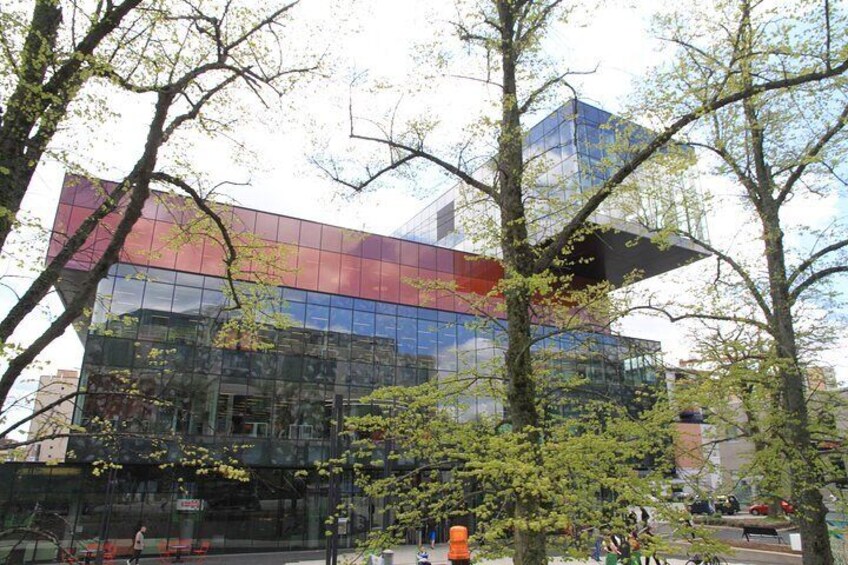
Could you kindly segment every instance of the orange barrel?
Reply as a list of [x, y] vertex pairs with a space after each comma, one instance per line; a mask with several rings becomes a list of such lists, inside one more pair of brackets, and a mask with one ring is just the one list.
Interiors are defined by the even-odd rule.
[[468, 531], [466, 527], [462, 526], [452, 526], [449, 532], [449, 549], [447, 557], [454, 565], [458, 565], [469, 562], [471, 557], [470, 551], [468, 545]]

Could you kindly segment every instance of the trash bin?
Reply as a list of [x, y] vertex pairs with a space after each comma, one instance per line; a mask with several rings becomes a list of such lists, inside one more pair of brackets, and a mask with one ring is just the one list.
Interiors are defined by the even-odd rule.
[[393, 565], [394, 552], [391, 550], [384, 550], [382, 553], [382, 565]]
[[468, 531], [466, 527], [462, 526], [452, 526], [449, 531], [449, 545], [448, 558], [452, 565], [469, 565], [471, 556], [468, 544]]

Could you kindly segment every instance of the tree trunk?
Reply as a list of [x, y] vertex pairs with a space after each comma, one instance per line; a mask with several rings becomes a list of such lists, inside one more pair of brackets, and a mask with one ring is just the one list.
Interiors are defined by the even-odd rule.
[[817, 451], [812, 443], [804, 373], [799, 363], [790, 292], [786, 274], [783, 234], [780, 228], [779, 211], [770, 198], [764, 198], [760, 203], [772, 306], [772, 325], [778, 356], [782, 362], [777, 376], [780, 380], [783, 417], [783, 431], [784, 451], [788, 467], [792, 502], [795, 506], [798, 525], [804, 550], [803, 565], [832, 565], [833, 561], [826, 519], [827, 511], [820, 490], [820, 481], [817, 475]]
[[[522, 135], [517, 97], [516, 64], [518, 47], [514, 44], [515, 22], [515, 6], [508, 0], [498, 0], [498, 11], [501, 27], [501, 55], [503, 79], [501, 106], [502, 113], [498, 149], [498, 175], [501, 242], [507, 288], [505, 294], [508, 328], [508, 341], [505, 359], [508, 410], [515, 432], [523, 435], [529, 462], [539, 467], [543, 465], [540, 441], [538, 410], [530, 347], [532, 342], [530, 306], [531, 292], [526, 279], [533, 275], [533, 254], [529, 242], [523, 198], [523, 179], [524, 169]], [[517, 496], [515, 507], [514, 554], [514, 565], [544, 565], [547, 561], [545, 532], [529, 528], [526, 523], [537, 518], [542, 508], [542, 502], [538, 494], [522, 493]]]
[[[57, 60], [56, 43], [59, 28], [62, 21], [62, 12], [57, 0], [36, 0], [24, 45], [21, 51], [17, 82], [0, 118], [0, 251], [14, 226], [15, 220], [35, 170], [48, 146], [66, 115], [69, 105], [90, 75], [90, 58], [103, 40], [118, 27], [126, 16], [140, 4], [142, 0], [125, 0], [119, 4], [111, 3], [92, 22], [86, 33], [74, 46], [74, 52], [61, 61]], [[54, 71], [48, 77], [48, 70]]]
[[22, 200], [40, 157], [31, 155], [30, 136], [42, 114], [37, 110], [43, 106], [43, 85], [47, 71], [53, 60], [58, 29], [62, 20], [61, 9], [56, 2], [49, 0], [38, 0], [34, 7], [29, 29], [20, 58], [20, 71], [18, 83], [7, 103], [0, 127], [0, 249], [2, 249], [6, 239], [12, 228]]
[[132, 185], [129, 201], [115, 232], [102, 256], [90, 271], [73, 299], [64, 310], [39, 337], [8, 362], [8, 366], [0, 379], [0, 407], [5, 404], [12, 387], [22, 373], [52, 341], [59, 337], [84, 311], [94, 297], [99, 283], [107, 274], [110, 267], [118, 261], [120, 252], [127, 237], [137, 221], [141, 216], [144, 204], [150, 194], [149, 185], [157, 162], [159, 150], [164, 139], [164, 130], [169, 110], [176, 95], [174, 91], [159, 93], [154, 116], [148, 131], [144, 152], [125, 182]]

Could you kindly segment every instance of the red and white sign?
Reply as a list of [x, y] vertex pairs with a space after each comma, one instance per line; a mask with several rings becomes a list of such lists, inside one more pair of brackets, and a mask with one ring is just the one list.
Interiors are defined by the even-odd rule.
[[204, 509], [204, 501], [201, 499], [178, 499], [176, 502], [176, 510], [179, 512], [195, 512], [200, 511]]

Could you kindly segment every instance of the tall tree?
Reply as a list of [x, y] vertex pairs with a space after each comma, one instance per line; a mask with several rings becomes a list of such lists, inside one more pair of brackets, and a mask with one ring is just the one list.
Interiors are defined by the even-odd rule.
[[[844, 160], [848, 146], [848, 105], [845, 98], [845, 77], [841, 72], [820, 81], [791, 85], [786, 89], [760, 93], [713, 113], [688, 135], [686, 142], [710, 155], [717, 173], [731, 179], [739, 188], [744, 210], [750, 213], [760, 247], [753, 257], [740, 248], [713, 244], [682, 228], [674, 231], [695, 240], [717, 258], [719, 267], [712, 292], [725, 298], [717, 310], [704, 302], [688, 312], [672, 314], [673, 319], [696, 318], [745, 326], [740, 332], [757, 335], [758, 347], [748, 353], [759, 356], [756, 374], [746, 374], [746, 387], [765, 386], [771, 399], [768, 433], [758, 435], [758, 441], [768, 440], [768, 449], [781, 455], [804, 546], [804, 564], [833, 564], [821, 491], [824, 475], [815, 439], [816, 420], [810, 410], [805, 367], [825, 336], [815, 327], [825, 320], [810, 316], [811, 305], [826, 311], [834, 306], [831, 282], [848, 272], [845, 253], [848, 248], [844, 222], [839, 218], [825, 227], [795, 224], [789, 215], [794, 207], [829, 198], [845, 202]], [[717, 82], [732, 83], [746, 91], [760, 81], [777, 80], [815, 68], [828, 72], [839, 67], [848, 51], [848, 11], [828, 1], [779, 3], [745, 0], [719, 3], [717, 9], [672, 15], [665, 23], [666, 34], [682, 49], [672, 71], [659, 73], [646, 87], [645, 107], [666, 116], [679, 111], [679, 90], [686, 87], [700, 102], [712, 99], [707, 93]], [[706, 35], [714, 39], [708, 46], [696, 46], [696, 38]], [[733, 354], [722, 361], [732, 365]], [[668, 209], [680, 205], [667, 202]]]
[[[537, 162], [525, 154], [523, 144], [525, 131], [522, 120], [568, 88], [571, 73], [546, 60], [542, 42], [558, 19], [566, 19], [574, 6], [559, 0], [492, 0], [459, 4], [460, 21], [453, 23], [461, 43], [485, 57], [480, 76], [470, 77], [492, 89], [497, 116], [477, 126], [472, 134], [495, 142], [490, 167], [477, 170], [480, 161], [469, 158], [465, 151], [470, 143], [460, 143], [457, 155], [442, 154], [428, 142], [431, 125], [420, 119], [404, 130], [395, 121], [369, 131], [351, 115], [351, 139], [378, 144], [388, 149], [388, 162], [369, 168], [366, 178], [354, 182], [331, 166], [323, 165], [338, 180], [359, 191], [378, 178], [418, 161], [432, 164], [482, 196], [494, 207], [498, 233], [498, 250], [506, 274], [500, 288], [504, 296], [508, 335], [504, 357], [505, 397], [513, 429], [523, 436], [520, 452], [540, 467], [543, 463], [537, 383], [533, 377], [531, 314], [532, 298], [549, 290], [573, 245], [593, 229], [590, 219], [600, 206], [622, 189], [623, 183], [687, 127], [707, 115], [757, 95], [819, 81], [848, 71], [848, 54], [840, 52], [797, 68], [788, 68], [782, 76], [753, 77], [747, 82], [738, 80], [748, 63], [744, 57], [732, 58], [712, 81], [695, 89], [684, 85], [673, 96], [682, 102], [677, 113], [667, 116], [653, 134], [629, 144], [626, 150], [619, 151], [607, 179], [577, 194], [571, 190], [568, 205], [561, 205], [555, 228], [545, 238], [533, 232], [528, 205], [536, 188]], [[519, 565], [541, 564], [546, 561], [546, 537], [540, 523], [534, 520], [543, 505], [543, 494], [532, 488], [515, 496], [514, 561]], [[467, 68], [455, 72], [467, 76]], [[740, 12], [737, 25], [744, 20]]]
[[[182, 193], [195, 212], [208, 219], [208, 225], [215, 231], [225, 254], [225, 270], [236, 305], [241, 306], [235, 279], [239, 277], [240, 254], [246, 247], [228, 233], [228, 226], [206, 200], [205, 192], [186, 180], [194, 173], [179, 166], [179, 155], [162, 160], [162, 154], [172, 140], [193, 126], [197, 131], [213, 134], [226, 127], [227, 107], [246, 91], [261, 105], [282, 95], [298, 78], [309, 74], [316, 66], [309, 56], [294, 49], [283, 48], [280, 34], [297, 3], [281, 3], [259, 10], [237, 3], [182, 2], [152, 6], [136, 14], [131, 29], [118, 42], [125, 56], [97, 64], [90, 72], [109, 81], [96, 84], [94, 96], [109, 96], [109, 92], [138, 97], [151, 111], [143, 147], [133, 168], [103, 197], [103, 201], [69, 238], [0, 321], [0, 340], [6, 345], [7, 365], [0, 380], [0, 407], [5, 403], [15, 382], [40, 353], [91, 306], [100, 280], [119, 259], [119, 254], [151, 195], [150, 184], [157, 183]], [[62, 275], [65, 265], [90, 241], [96, 226], [111, 213], [118, 216], [104, 251], [90, 271], [84, 275], [74, 295], [41, 335], [30, 343], [11, 345], [12, 333], [29, 317]], [[301, 66], [302, 58], [311, 60]], [[190, 221], [194, 214], [184, 216]]]
[[[126, 55], [124, 42], [140, 31], [139, 20], [127, 24], [128, 16], [140, 8], [142, 0], [99, 3], [88, 13], [79, 3], [63, 3], [52, 0], [37, 0], [32, 7], [30, 19], [24, 17], [29, 3], [5, 4], [0, 13], [0, 40], [4, 48], [0, 51], [0, 72], [3, 76], [2, 87], [6, 100], [0, 119], [0, 235], [0, 250], [4, 247], [7, 238], [15, 223], [22, 201], [35, 170], [83, 85], [92, 77], [96, 76], [101, 65], [107, 65]], [[144, 10], [160, 10], [162, 3], [150, 1]]]

